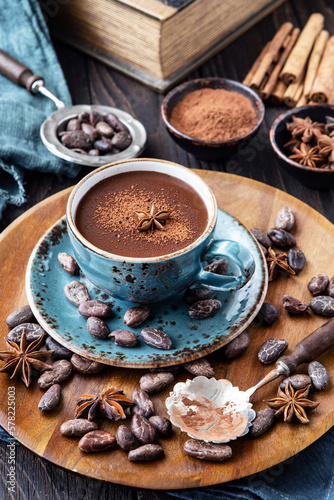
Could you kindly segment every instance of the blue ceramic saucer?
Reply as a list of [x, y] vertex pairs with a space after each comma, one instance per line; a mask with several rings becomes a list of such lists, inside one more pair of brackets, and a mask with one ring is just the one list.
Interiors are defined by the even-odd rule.
[[[139, 341], [137, 346], [129, 348], [117, 346], [111, 339], [101, 340], [92, 337], [86, 329], [86, 319], [79, 314], [76, 307], [67, 300], [63, 291], [66, 284], [74, 279], [80, 280], [87, 286], [91, 299], [99, 299], [112, 306], [113, 314], [107, 321], [111, 331], [124, 328], [123, 317], [126, 310], [135, 304], [112, 298], [95, 287], [82, 275], [75, 277], [70, 276], [60, 265], [57, 257], [59, 252], [73, 253], [67, 232], [65, 217], [52, 226], [37, 244], [29, 260], [26, 275], [26, 289], [28, 300], [36, 318], [46, 332], [58, 342], [72, 351], [87, 358], [106, 364], [131, 368], [147, 368], [179, 364], [197, 359], [218, 349], [240, 334], [252, 321], [257, 314], [265, 298], [267, 290], [267, 267], [263, 255], [253, 237], [239, 221], [222, 210], [218, 210], [218, 219], [215, 235], [216, 239], [228, 239], [240, 242], [250, 250], [254, 257], [256, 268], [254, 275], [242, 289], [232, 292], [218, 293], [213, 296], [222, 302], [222, 307], [214, 316], [199, 320], [191, 319], [188, 313], [189, 308], [182, 299], [182, 294], [170, 300], [152, 305], [150, 316], [142, 325], [131, 330], [136, 333]], [[150, 347], [141, 340], [139, 331], [148, 326], [162, 328], [172, 340], [172, 347], [168, 350], [162, 350]]]

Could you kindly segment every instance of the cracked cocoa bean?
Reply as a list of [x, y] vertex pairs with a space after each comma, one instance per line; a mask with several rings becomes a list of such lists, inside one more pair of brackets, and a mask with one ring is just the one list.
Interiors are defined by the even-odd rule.
[[64, 359], [62, 359], [55, 362], [51, 370], [46, 371], [39, 377], [38, 382], [38, 386], [42, 389], [47, 389], [54, 384], [60, 384], [68, 380], [71, 375], [72, 371], [72, 366], [70, 362]]
[[279, 385], [282, 391], [283, 390], [284, 390], [287, 384], [290, 383], [292, 387], [296, 390], [302, 389], [311, 384], [311, 379], [308, 375], [304, 374], [296, 374], [285, 378], [281, 381]]
[[64, 292], [67, 299], [74, 305], [78, 307], [79, 306], [81, 302], [89, 301], [90, 299], [88, 291], [86, 286], [82, 283], [79, 281], [75, 280], [65, 285], [67, 286], [64, 287]]
[[202, 358], [186, 363], [184, 363], [183, 366], [187, 371], [196, 376], [204, 376], [210, 378], [214, 377], [215, 375], [214, 370], [207, 359], [203, 358]]
[[86, 419], [79, 418], [81, 419], [72, 419], [65, 422], [61, 425], [60, 430], [61, 434], [68, 437], [77, 436], [75, 437], [80, 437], [94, 430], [97, 430], [98, 426], [95, 422], [92, 422]]
[[134, 414], [131, 421], [131, 428], [132, 432], [137, 439], [144, 444], [148, 444], [153, 442], [157, 440], [158, 436], [156, 428], [144, 417], [138, 414]]
[[235, 359], [239, 357], [245, 353], [250, 343], [250, 339], [248, 334], [246, 330], [239, 335], [225, 346], [222, 349], [224, 356], [230, 359]]
[[231, 447], [226, 444], [216, 444], [202, 441], [194, 439], [190, 439], [185, 442], [183, 449], [186, 454], [193, 457], [198, 459], [211, 461], [222, 462], [227, 460], [232, 457], [232, 451]]
[[103, 302], [99, 300], [91, 300], [85, 301], [80, 303], [78, 309], [79, 314], [85, 317], [90, 317], [92, 316], [103, 319], [108, 318], [112, 315], [112, 310], [110, 306]]
[[324, 272], [313, 277], [309, 282], [307, 286], [309, 291], [315, 296], [324, 294], [327, 288], [329, 283], [329, 278]]
[[207, 289], [203, 288], [188, 288], [184, 293], [183, 300], [190, 306], [199, 301], [205, 300], [210, 298], [213, 295], [214, 291], [212, 290]]
[[7, 339], [18, 344], [20, 344], [21, 339], [23, 331], [25, 332], [26, 336], [27, 343], [30, 343], [44, 335], [45, 335], [45, 331], [39, 324], [35, 323], [22, 323], [13, 328], [7, 335]]
[[62, 392], [61, 386], [58, 384], [54, 384], [47, 390], [40, 400], [38, 404], [38, 407], [39, 411], [44, 412], [48, 412], [53, 410], [59, 403], [61, 398]]
[[314, 313], [319, 315], [333, 317], [334, 315], [334, 298], [327, 296], [320, 296], [322, 295], [314, 297], [310, 301], [310, 305], [309, 303], [310, 308]]
[[29, 305], [25, 305], [18, 308], [8, 315], [6, 319], [6, 324], [12, 329], [19, 325], [23, 323], [34, 323], [35, 320], [34, 315]]
[[299, 300], [293, 297], [288, 295], [284, 295], [282, 299], [283, 305], [284, 308], [291, 314], [301, 314], [308, 311], [308, 304], [304, 304]]
[[268, 235], [262, 230], [258, 228], [254, 228], [250, 230], [250, 231], [259, 243], [266, 248], [268, 248], [272, 246], [272, 243]]
[[274, 245], [281, 249], [288, 249], [296, 246], [296, 240], [294, 236], [290, 233], [289, 232], [282, 229], [279, 229], [273, 228], [268, 231], [268, 235], [273, 243], [274, 243]]
[[149, 418], [154, 412], [154, 406], [152, 401], [146, 392], [140, 388], [136, 388], [133, 392], [131, 398], [135, 405], [132, 409], [132, 414], [138, 414], [145, 417], [145, 418]]
[[288, 264], [293, 270], [297, 274], [302, 271], [305, 265], [306, 261], [304, 253], [299, 249], [295, 247], [291, 248], [287, 253]]
[[53, 337], [48, 336], [45, 341], [45, 345], [47, 350], [53, 350], [54, 352], [52, 356], [53, 359], [63, 359], [70, 360], [72, 355], [73, 355], [73, 352], [68, 349], [57, 342], [52, 338]]
[[276, 321], [278, 320], [278, 313], [276, 307], [269, 303], [263, 303], [259, 312], [256, 318], [256, 319], [260, 324], [265, 325], [271, 325]]
[[65, 252], [60, 252], [57, 257], [60, 264], [66, 272], [67, 272], [71, 275], [77, 275], [79, 272], [79, 266], [75, 258]]
[[130, 451], [127, 458], [131, 461], [153, 461], [163, 457], [164, 456], [164, 452], [163, 448], [159, 445], [155, 444], [147, 444]]
[[139, 325], [143, 323], [147, 318], [149, 315], [150, 311], [150, 307], [147, 305], [141, 305], [139, 306], [135, 306], [130, 308], [125, 312], [123, 320], [126, 325], [130, 327], [134, 327]]
[[295, 221], [295, 217], [290, 207], [286, 206], [286, 207], [281, 208], [278, 212], [275, 219], [275, 223], [274, 224], [276, 229], [282, 229], [288, 231], [289, 231], [294, 227]]
[[100, 318], [92, 316], [90, 316], [87, 320], [86, 326], [89, 333], [94, 337], [100, 339], [107, 339], [110, 332], [110, 330], [108, 326], [105, 321], [104, 321]]
[[227, 273], [229, 264], [227, 259], [222, 259], [214, 261], [213, 262], [205, 266], [204, 269], [205, 271], [210, 272], [215, 274], [224, 275]]
[[117, 444], [118, 444], [123, 451], [127, 451], [127, 452], [135, 448], [136, 444], [135, 440], [135, 436], [133, 434], [130, 429], [129, 429], [123, 424], [118, 427], [118, 428], [115, 435]]
[[79, 442], [78, 446], [81, 451], [86, 453], [103, 451], [114, 447], [116, 443], [116, 437], [109, 432], [101, 430], [94, 430], [89, 432], [82, 437]]
[[197, 302], [190, 306], [189, 313], [190, 317], [194, 319], [203, 319], [213, 315], [220, 309], [222, 305], [220, 301], [216, 299], [208, 299], [206, 300], [202, 300]]
[[252, 425], [249, 430], [249, 435], [253, 438], [257, 438], [261, 436], [271, 427], [275, 420], [275, 411], [271, 408], [267, 408], [257, 412], [256, 416], [252, 423]]
[[172, 342], [168, 335], [162, 330], [155, 328], [149, 327], [143, 329], [140, 334], [143, 341], [152, 347], [165, 350], [171, 348]]
[[125, 347], [131, 347], [135, 346], [138, 342], [137, 336], [131, 331], [127, 330], [119, 329], [121, 330], [115, 330], [110, 333], [109, 336], [115, 343], [117, 345]]
[[92, 374], [101, 372], [104, 368], [105, 365], [101, 363], [91, 360], [82, 357], [77, 354], [73, 354], [71, 358], [71, 363], [76, 370], [77, 371], [83, 374]]
[[269, 364], [277, 360], [284, 352], [288, 346], [288, 342], [283, 339], [267, 339], [261, 346], [258, 352], [258, 358], [261, 363], [265, 364]]
[[171, 433], [172, 427], [170, 420], [164, 417], [163, 417], [156, 415], [149, 418], [149, 422], [157, 429], [158, 433], [162, 436], [167, 436]]
[[168, 372], [161, 372], [159, 373], [149, 373], [142, 376], [139, 381], [140, 387], [142, 390], [148, 393], [158, 392], [164, 389], [173, 382], [174, 378], [173, 374]]
[[324, 390], [327, 386], [329, 382], [329, 375], [326, 369], [321, 363], [317, 361], [312, 361], [308, 366], [308, 373], [312, 383], [313, 388], [318, 391]]

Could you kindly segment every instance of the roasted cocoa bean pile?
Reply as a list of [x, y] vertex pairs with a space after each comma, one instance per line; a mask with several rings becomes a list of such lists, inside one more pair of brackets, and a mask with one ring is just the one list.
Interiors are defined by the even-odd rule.
[[58, 133], [58, 138], [65, 147], [70, 149], [74, 152], [85, 155], [94, 156], [98, 156], [113, 155], [126, 149], [131, 144], [132, 139], [128, 129], [119, 119], [115, 114], [111, 113], [103, 115], [96, 111], [91, 111], [90, 113], [86, 112], [80, 113], [77, 117], [70, 119], [66, 126], [66, 130], [62, 131]]

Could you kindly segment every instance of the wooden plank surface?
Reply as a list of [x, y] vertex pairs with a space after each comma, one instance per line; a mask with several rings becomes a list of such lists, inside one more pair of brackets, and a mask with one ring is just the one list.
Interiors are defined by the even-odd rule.
[[[126, 454], [119, 449], [104, 453], [87, 455], [81, 453], [76, 446], [77, 440], [62, 437], [59, 430], [61, 423], [73, 417], [75, 409], [75, 401], [84, 393], [101, 393], [111, 386], [123, 390], [128, 397], [139, 384], [139, 378], [146, 371], [109, 367], [100, 374], [89, 377], [77, 374], [64, 386], [62, 405], [49, 415], [41, 414], [36, 407], [42, 394], [36, 383], [27, 390], [21, 381], [9, 381], [7, 374], [1, 374], [0, 381], [1, 400], [5, 399], [9, 386], [14, 386], [16, 395], [16, 438], [37, 454], [62, 467], [95, 479], [100, 479], [129, 486], [164, 490], [205, 486], [224, 482], [246, 476], [275, 465], [308, 446], [330, 428], [334, 420], [334, 409], [332, 403], [334, 388], [315, 396], [315, 400], [320, 402], [320, 407], [312, 413], [310, 425], [285, 424], [279, 421], [272, 430], [260, 439], [241, 438], [232, 443], [233, 459], [223, 465], [197, 460], [184, 455], [182, 448], [187, 436], [175, 428], [172, 437], [161, 441], [166, 455], [164, 459], [153, 463], [135, 464], [128, 461]], [[303, 317], [290, 317], [282, 307], [281, 296], [288, 293], [305, 301], [311, 300], [306, 285], [310, 278], [318, 272], [325, 272], [334, 276], [334, 267], [331, 254], [322, 250], [334, 245], [334, 228], [328, 221], [306, 205], [283, 192], [254, 181], [228, 174], [208, 171], [197, 171], [214, 190], [219, 207], [232, 214], [248, 227], [259, 227], [266, 230], [272, 227], [276, 213], [283, 206], [290, 205], [298, 221], [295, 233], [298, 246], [302, 248], [307, 258], [307, 264], [302, 273], [294, 277], [280, 277], [270, 284], [266, 300], [277, 306], [280, 320], [270, 327], [250, 326], [251, 345], [244, 356], [234, 361], [227, 361], [219, 350], [207, 357], [215, 368], [216, 378], [226, 378], [234, 384], [244, 390], [257, 383], [271, 368], [258, 362], [257, 353], [260, 345], [269, 338], [284, 338], [289, 341], [290, 351], [299, 340], [325, 322], [325, 318], [310, 314]], [[0, 317], [4, 318], [17, 307], [26, 303], [25, 290], [25, 268], [30, 253], [40, 236], [64, 213], [69, 190], [65, 190], [35, 206], [4, 231], [0, 240], [0, 280], [7, 283], [6, 294], [0, 305]], [[277, 381], [257, 391], [253, 399], [255, 411], [266, 407], [261, 400], [273, 397], [277, 390]], [[157, 415], [167, 416], [164, 402], [171, 388], [152, 396]], [[322, 355], [321, 360], [334, 377], [333, 352]], [[115, 433], [118, 424], [103, 421], [102, 428]], [[175, 382], [192, 378], [184, 369], [175, 377]], [[0, 424], [6, 428], [8, 411], [0, 410]], [[3, 323], [0, 327], [1, 339], [6, 335], [8, 328]], [[25, 249], [24, 253], [17, 254], [18, 240]], [[280, 447], [275, 446], [278, 436], [282, 443]], [[0, 347], [4, 349], [4, 342], [0, 341]]]

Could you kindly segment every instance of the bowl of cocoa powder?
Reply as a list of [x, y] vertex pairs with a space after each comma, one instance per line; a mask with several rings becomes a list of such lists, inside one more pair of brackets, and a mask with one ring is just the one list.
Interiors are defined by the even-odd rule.
[[255, 134], [263, 120], [265, 109], [261, 98], [250, 88], [238, 82], [218, 77], [216, 78], [204, 78], [187, 81], [171, 90], [165, 97], [162, 103], [161, 112], [164, 123], [173, 140], [185, 150], [206, 161], [215, 161], [225, 157], [236, 151], [241, 144]]

